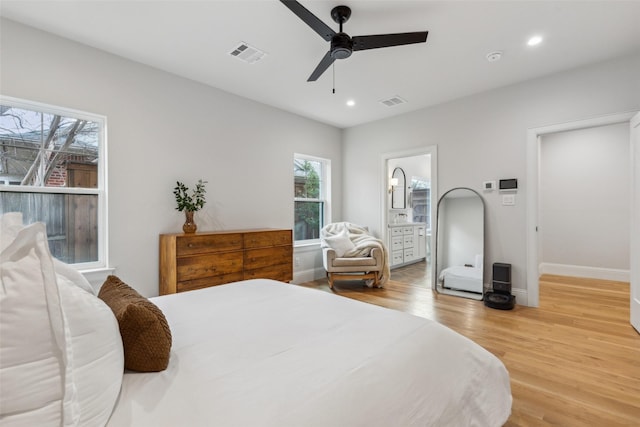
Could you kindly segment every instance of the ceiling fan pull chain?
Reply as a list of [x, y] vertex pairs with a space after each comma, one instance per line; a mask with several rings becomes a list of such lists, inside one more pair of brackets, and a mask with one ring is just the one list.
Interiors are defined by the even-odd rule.
[[332, 67], [333, 75], [333, 89], [332, 93], [335, 94], [335, 62], [334, 62]]

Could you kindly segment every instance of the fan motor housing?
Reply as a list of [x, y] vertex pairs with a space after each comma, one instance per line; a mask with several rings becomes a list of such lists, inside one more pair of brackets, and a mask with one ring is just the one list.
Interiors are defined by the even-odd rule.
[[350, 57], [352, 53], [353, 49], [353, 42], [351, 38], [345, 33], [336, 33], [333, 37], [331, 41], [331, 56], [335, 59], [344, 59]]

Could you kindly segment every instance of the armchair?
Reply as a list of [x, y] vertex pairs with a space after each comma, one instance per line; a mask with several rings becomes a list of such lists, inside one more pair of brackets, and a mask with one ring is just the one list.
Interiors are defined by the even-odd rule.
[[382, 241], [369, 234], [368, 229], [351, 223], [341, 222], [326, 225], [321, 232], [321, 245], [323, 249], [323, 264], [327, 274], [329, 285], [333, 290], [334, 280], [365, 280], [368, 286], [382, 287], [388, 279], [390, 274], [387, 251]]
[[362, 257], [338, 257], [336, 250], [331, 248], [323, 248], [323, 263], [326, 270], [330, 288], [333, 288], [333, 284], [334, 280], [373, 280], [373, 286], [378, 287], [380, 284], [384, 263], [384, 257], [383, 250], [379, 248], [373, 248], [370, 253], [370, 256]]

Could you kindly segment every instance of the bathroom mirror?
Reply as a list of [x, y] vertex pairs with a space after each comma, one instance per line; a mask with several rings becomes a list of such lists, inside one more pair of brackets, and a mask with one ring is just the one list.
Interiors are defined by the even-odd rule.
[[392, 197], [392, 201], [391, 205], [392, 209], [406, 209], [406, 178], [403, 168], [397, 167], [393, 170], [392, 177], [394, 184], [391, 189]]
[[440, 293], [455, 295], [480, 300], [483, 296], [484, 232], [484, 202], [481, 196], [474, 190], [467, 188], [455, 188], [446, 192], [439, 200], [437, 208], [436, 249], [435, 259], [436, 275], [435, 290]]

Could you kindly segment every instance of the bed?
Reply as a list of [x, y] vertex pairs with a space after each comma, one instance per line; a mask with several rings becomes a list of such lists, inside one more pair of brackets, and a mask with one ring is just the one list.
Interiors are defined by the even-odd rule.
[[449, 289], [460, 290], [477, 293], [482, 293], [483, 289], [483, 276], [482, 269], [480, 268], [461, 266], [452, 266], [442, 270], [439, 276], [439, 280], [443, 287]]
[[483, 292], [483, 254], [476, 254], [472, 264], [459, 265], [455, 265], [442, 269], [438, 277], [439, 284], [443, 287], [449, 289], [458, 290], [482, 294]]
[[[123, 328], [122, 311], [109, 304], [105, 289], [110, 290], [112, 275], [102, 286], [98, 297], [80, 273], [50, 257], [43, 223], [23, 227], [17, 217], [0, 217], [0, 384], [0, 423], [4, 426], [109, 426], [113, 427], [234, 426], [502, 426], [509, 417], [512, 400], [508, 373], [500, 360], [470, 340], [436, 322], [316, 290], [266, 279], [251, 280], [147, 299], [136, 293], [139, 303], [127, 305], [138, 311], [147, 304], [165, 321], [160, 331], [170, 337], [165, 364], [153, 372], [125, 371], [129, 358], [128, 329]], [[151, 325], [136, 319], [135, 332], [151, 329]], [[154, 347], [140, 346], [149, 352], [143, 362], [158, 355]]]
[[435, 322], [315, 290], [263, 279], [236, 283], [151, 299], [165, 314], [172, 330], [174, 340], [169, 368], [161, 373], [125, 373], [119, 398], [108, 426], [174, 426], [178, 425], [245, 426], [399, 426], [418, 425], [441, 426], [501, 426], [510, 415], [511, 399], [508, 373], [500, 361], [475, 343]]

